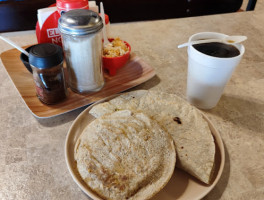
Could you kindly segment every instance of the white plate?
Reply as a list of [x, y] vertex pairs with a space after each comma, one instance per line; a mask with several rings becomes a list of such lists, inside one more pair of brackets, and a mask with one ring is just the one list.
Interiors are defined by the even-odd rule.
[[[179, 169], [175, 169], [174, 173], [171, 179], [165, 187], [157, 194], [151, 200], [173, 200], [178, 199], [182, 200], [186, 199], [201, 199], [212, 190], [219, 180], [223, 170], [225, 161], [225, 155], [223, 143], [220, 135], [208, 118], [203, 114], [202, 114], [204, 118], [208, 123], [216, 144], [215, 167], [214, 180], [212, 184], [208, 185], [204, 184], [195, 178], [189, 175], [183, 171]], [[78, 138], [88, 124], [95, 119], [89, 112], [93, 105], [83, 111], [76, 119], [73, 123], [67, 135], [65, 145], [65, 154], [67, 166], [70, 173], [72, 177], [76, 183], [82, 190], [86, 194], [90, 197], [95, 200], [100, 200], [102, 199], [89, 189], [86, 184], [81, 178], [77, 170], [76, 162], [74, 159], [74, 148]], [[115, 95], [108, 98], [102, 100], [98, 102], [94, 105], [111, 99], [119, 95]]]

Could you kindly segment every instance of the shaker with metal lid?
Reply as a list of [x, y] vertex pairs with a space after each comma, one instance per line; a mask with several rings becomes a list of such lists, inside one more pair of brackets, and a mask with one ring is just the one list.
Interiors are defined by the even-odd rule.
[[58, 28], [62, 34], [62, 39], [63, 45], [66, 61], [69, 78], [68, 82], [70, 87], [74, 92], [83, 93], [99, 91], [104, 85], [104, 80], [102, 68], [102, 50], [103, 46], [102, 39], [102, 29], [103, 25], [101, 17], [97, 13], [90, 10], [78, 9], [74, 9], [76, 10], [71, 10], [63, 14], [59, 20], [59, 24]]
[[50, 43], [44, 43], [35, 45], [30, 48], [29, 57], [29, 62], [33, 72], [33, 76], [35, 84], [37, 96], [43, 103], [50, 104], [54, 104], [59, 102], [63, 100], [67, 97], [67, 90], [65, 82], [63, 66], [63, 51], [61, 47], [57, 45]]

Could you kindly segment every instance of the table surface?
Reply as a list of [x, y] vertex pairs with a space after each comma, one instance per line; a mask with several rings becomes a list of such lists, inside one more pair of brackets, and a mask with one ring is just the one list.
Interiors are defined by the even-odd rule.
[[[215, 187], [204, 199], [257, 199], [262, 200], [264, 196], [264, 25], [264, 5], [263, 1], [258, 1], [255, 11], [197, 17], [144, 22], [111, 24], [111, 34], [122, 38], [130, 43], [134, 52], [155, 68], [157, 76], [133, 89], [147, 89], [177, 94], [185, 99], [187, 68], [187, 54], [186, 49], [177, 49], [177, 45], [186, 42], [189, 36], [198, 32], [208, 31], [219, 32], [231, 35], [246, 35], [249, 39], [244, 43], [246, 50], [245, 55], [230, 80], [217, 106], [211, 110], [205, 112], [220, 133], [226, 149], [226, 160], [224, 169], [221, 179]], [[88, 199], [86, 195], [80, 190], [71, 177], [67, 169], [64, 156], [64, 144], [66, 135], [73, 121], [84, 108], [56, 117], [48, 119], [38, 119], [33, 116], [24, 103], [5, 70], [1, 61], [0, 63], [0, 199], [24, 199], [36, 200], [49, 199]], [[27, 31], [4, 34], [9, 38], [22, 46], [33, 44], [37, 42], [34, 31]], [[13, 48], [0, 40], [0, 52]]]

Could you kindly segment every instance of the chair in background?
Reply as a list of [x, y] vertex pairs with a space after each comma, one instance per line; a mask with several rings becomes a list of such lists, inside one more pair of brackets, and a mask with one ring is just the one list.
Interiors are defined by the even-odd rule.
[[251, 11], [255, 9], [255, 7], [257, 0], [249, 0], [247, 6], [246, 11]]
[[134, 21], [149, 20], [164, 19], [196, 16], [207, 15], [225, 13], [235, 12], [239, 10], [242, 4], [243, 0], [95, 0], [98, 6], [100, 1], [104, 3], [105, 12], [109, 15], [111, 22], [125, 22]]

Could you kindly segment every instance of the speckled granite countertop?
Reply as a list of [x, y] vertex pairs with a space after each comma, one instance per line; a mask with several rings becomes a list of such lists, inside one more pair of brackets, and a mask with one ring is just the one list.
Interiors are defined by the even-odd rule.
[[[186, 49], [177, 49], [177, 45], [186, 41], [189, 36], [197, 32], [208, 31], [221, 32], [230, 35], [245, 35], [249, 38], [244, 44], [246, 48], [246, 52], [240, 64], [229, 82], [219, 103], [214, 109], [205, 112], [220, 133], [226, 148], [226, 162], [222, 177], [216, 186], [204, 199], [212, 200], [219, 199], [257, 199], [262, 200], [264, 196], [264, 25], [264, 3], [259, 1], [254, 12], [248, 12], [179, 19], [119, 24], [112, 25], [112, 34], [130, 42], [133, 51], [156, 69], [157, 76], [133, 89], [148, 89], [178, 94], [185, 98], [187, 67], [187, 54]], [[30, 112], [24, 103], [5, 70], [1, 61], [0, 66], [0, 200], [13, 199], [33, 200], [52, 199], [88, 199], [73, 181], [67, 169], [64, 157], [64, 146], [65, 138], [71, 124], [84, 108], [56, 117], [48, 119], [37, 119]], [[7, 34], [8, 37], [22, 46], [36, 43], [35, 31], [26, 31]], [[13, 48], [0, 40], [0, 52]]]

